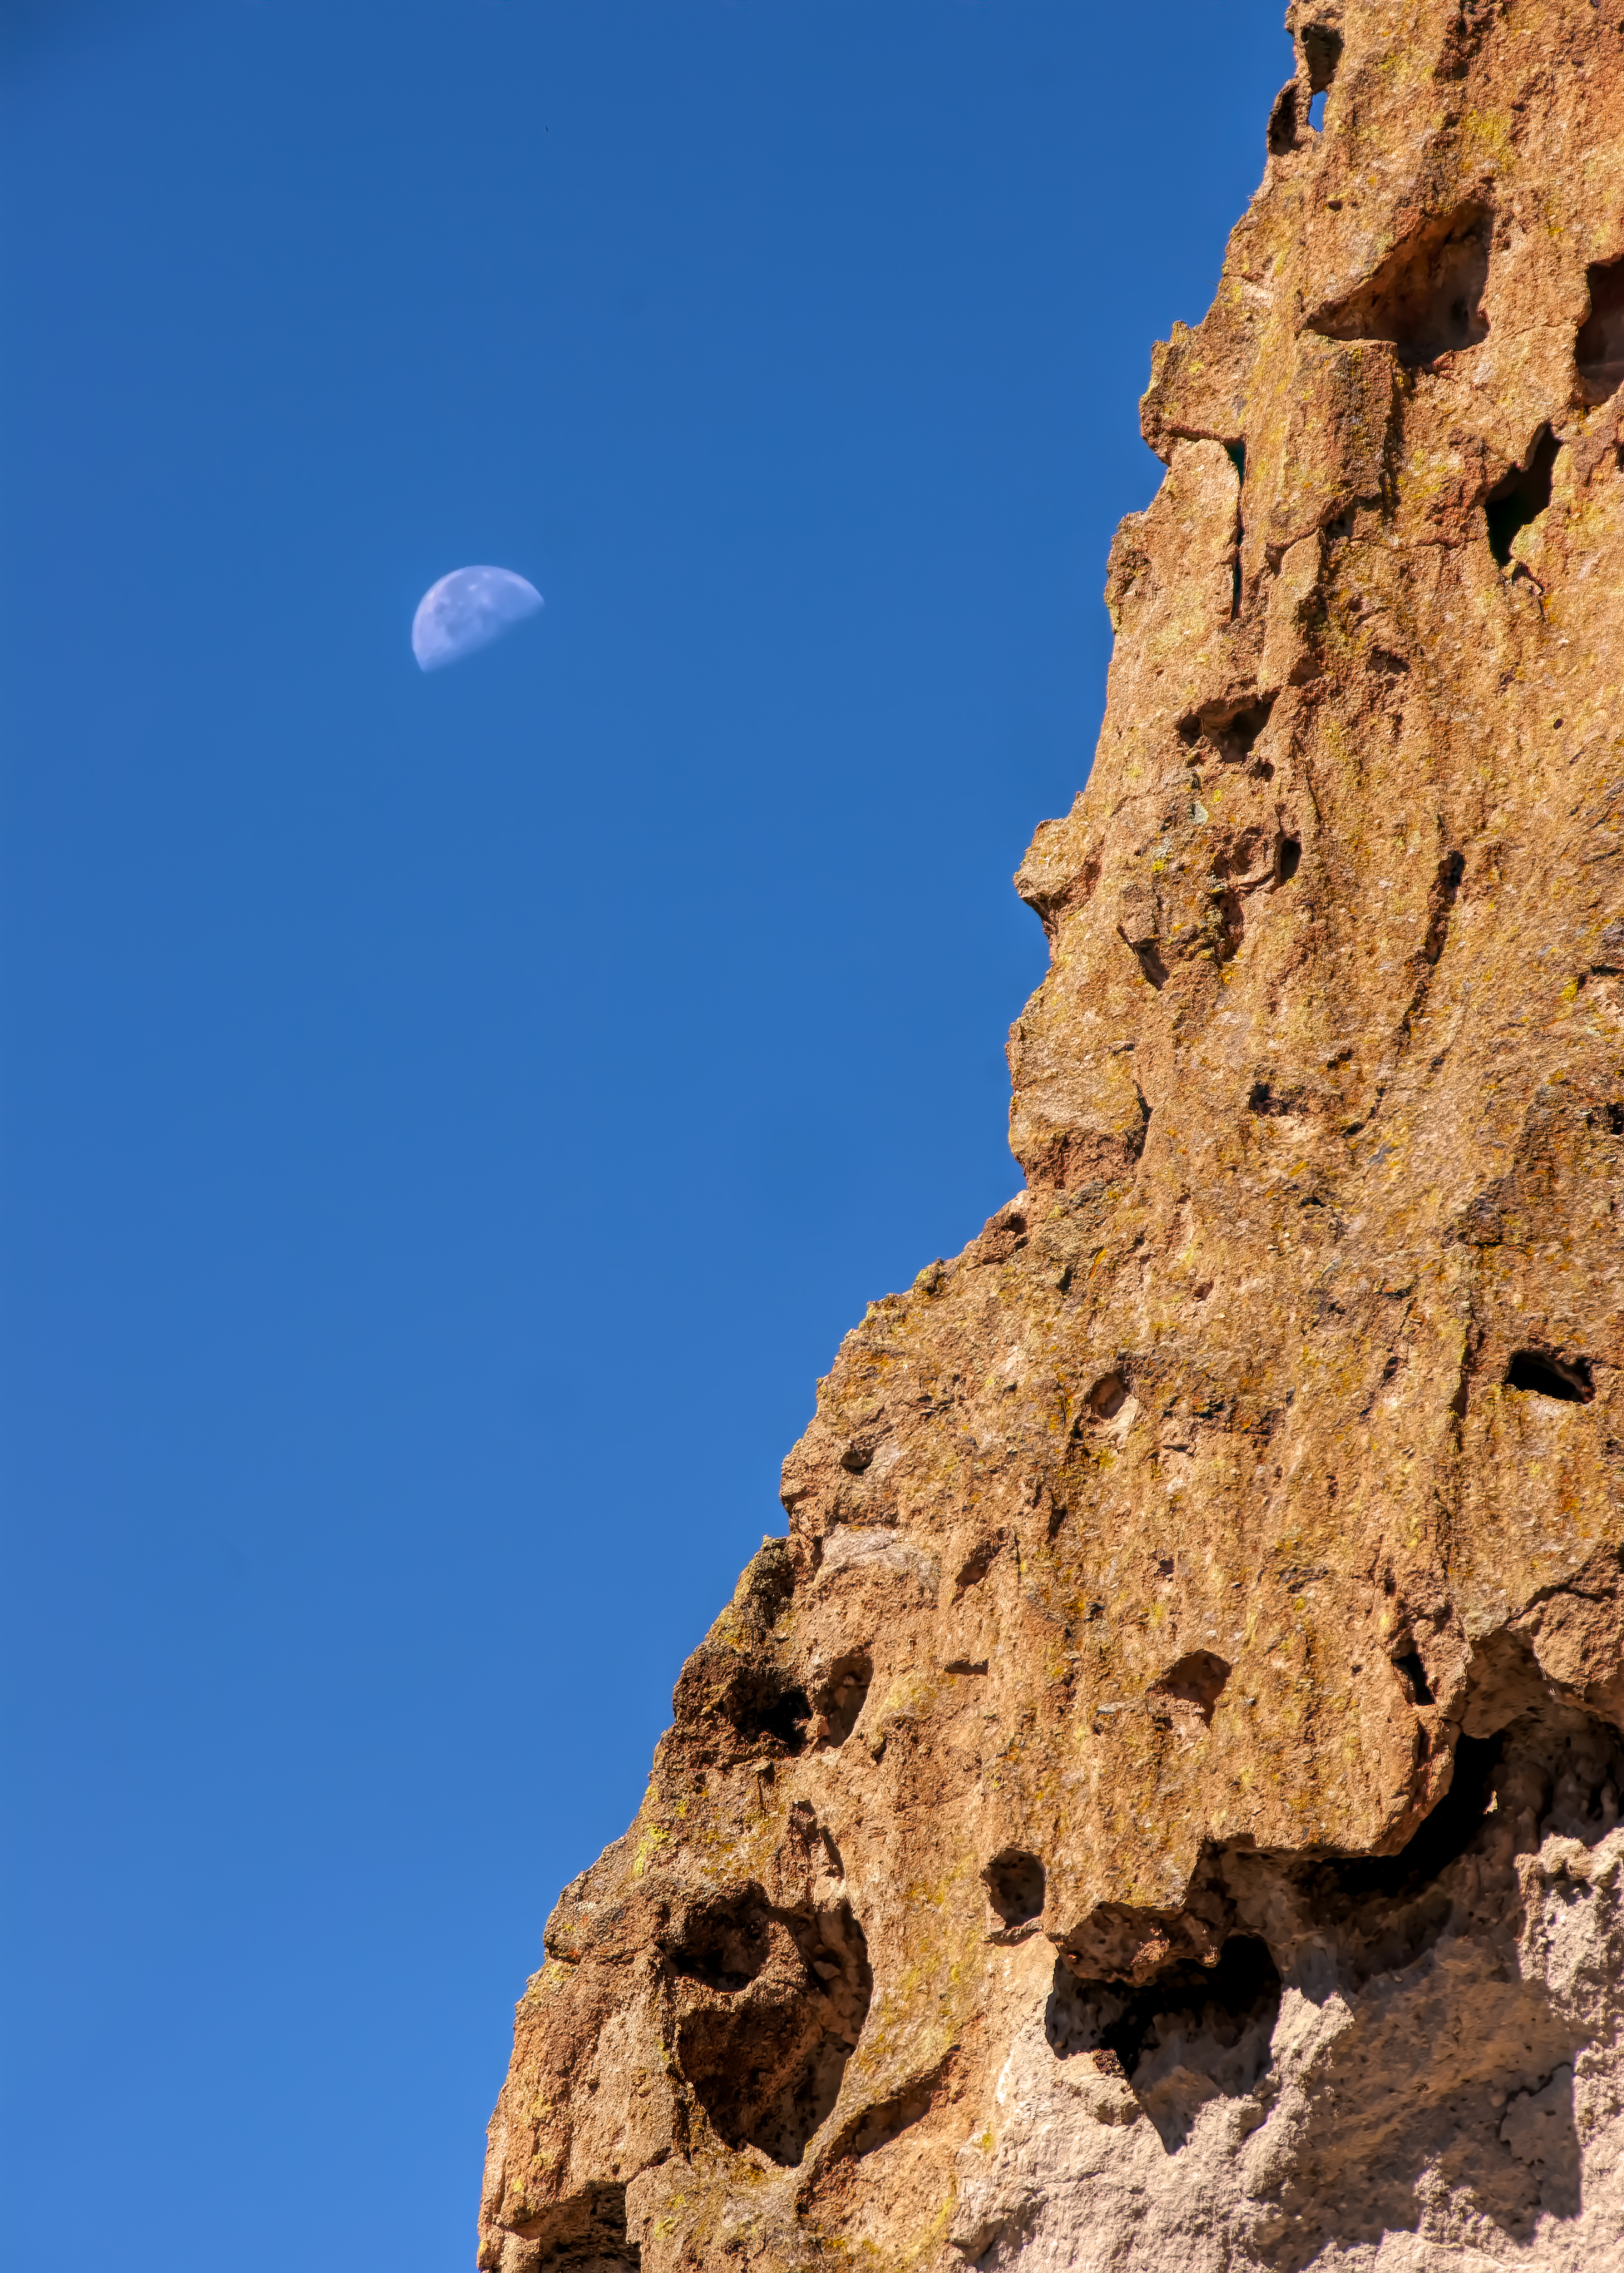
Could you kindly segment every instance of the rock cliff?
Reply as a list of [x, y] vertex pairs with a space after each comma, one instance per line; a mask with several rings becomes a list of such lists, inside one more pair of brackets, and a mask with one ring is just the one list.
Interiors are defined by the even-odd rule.
[[1213, 2269], [1624, 2268], [1624, 0], [1295, 0], [1296, 77], [1273, 106], [1263, 184], [1234, 234], [1212, 311], [1156, 350], [1142, 422], [1167, 476], [1112, 544], [1106, 594], [1117, 640], [1098, 754], [1071, 813], [1041, 825], [1016, 882], [1049, 935], [1051, 971], [1012, 1030], [1011, 1140], [1026, 1182], [966, 1251], [876, 1303], [844, 1341], [782, 1480], [789, 1536], [767, 1540], [682, 1675], [638, 1819], [555, 1908], [492, 2132], [480, 2263], [496, 2273], [555, 2268]]

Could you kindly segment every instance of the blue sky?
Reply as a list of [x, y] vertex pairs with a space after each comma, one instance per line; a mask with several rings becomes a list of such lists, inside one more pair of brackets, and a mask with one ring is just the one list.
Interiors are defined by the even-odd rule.
[[[1110, 529], [1159, 477], [1135, 423], [1152, 340], [1207, 305], [1228, 229], [1260, 177], [1267, 107], [1291, 65], [1275, 0], [1131, 10], [1042, 0], [11, 0], [0, 34], [1, 526], [4, 1557], [4, 2262], [115, 2251], [125, 2273], [346, 2273], [467, 2265], [485, 2123], [553, 1897], [634, 1812], [677, 1671], [778, 1510], [776, 1474], [844, 1330], [1009, 1197], [1004, 1033], [1043, 969], [1042, 936], [1007, 881], [1039, 819], [1064, 811], [1087, 774], [1109, 643], [1100, 594]], [[481, 657], [425, 679], [408, 643], [422, 590], [465, 561], [508, 565], [545, 593], [545, 614]]]

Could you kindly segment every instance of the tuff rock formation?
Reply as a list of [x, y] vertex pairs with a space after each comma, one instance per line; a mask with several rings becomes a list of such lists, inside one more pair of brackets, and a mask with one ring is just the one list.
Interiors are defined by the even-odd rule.
[[1235, 233], [1211, 314], [1156, 350], [1142, 419], [1167, 478], [1112, 545], [1110, 701], [1086, 791], [1038, 834], [1017, 882], [1050, 936], [1052, 970], [1013, 1030], [1011, 1139], [1026, 1185], [956, 1261], [934, 1263], [847, 1335], [783, 1477], [789, 1537], [767, 1540], [684, 1674], [635, 1824], [558, 1902], [492, 2132], [481, 2264], [497, 2273], [575, 2268], [1381, 2269], [1624, 2268], [1624, 0], [1296, 0], [1297, 75], [1273, 109], [1265, 181]]

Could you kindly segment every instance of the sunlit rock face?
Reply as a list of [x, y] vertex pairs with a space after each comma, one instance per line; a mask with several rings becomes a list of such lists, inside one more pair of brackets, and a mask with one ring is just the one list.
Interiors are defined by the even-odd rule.
[[1026, 1184], [965, 1253], [874, 1304], [842, 1345], [782, 1482], [789, 1538], [766, 1542], [683, 1675], [636, 1822], [559, 1902], [492, 2128], [480, 2262], [487, 2268], [1101, 2268], [1115, 2273], [1624, 2267], [1624, 5], [1605, 0], [1297, 0], [1297, 74], [1267, 122], [1267, 166], [1204, 325], [1157, 348], [1142, 419], [1167, 478], [1113, 543], [1106, 593], [1117, 637], [1107, 715], [1086, 791], [1038, 834], [1017, 881], [1050, 936], [1052, 970], [1011, 1033], [1011, 1141]]

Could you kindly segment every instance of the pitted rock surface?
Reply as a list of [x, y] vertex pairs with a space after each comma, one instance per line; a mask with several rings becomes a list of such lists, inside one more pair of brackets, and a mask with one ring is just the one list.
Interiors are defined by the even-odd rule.
[[1267, 164], [1206, 321], [1157, 348], [1142, 423], [1167, 476], [1112, 544], [1106, 595], [1117, 639], [1096, 759], [1071, 814], [1041, 824], [1016, 882], [1049, 933], [1051, 971], [1012, 1030], [1011, 1140], [1026, 1183], [966, 1251], [876, 1303], [842, 1345], [782, 1481], [789, 1537], [767, 1541], [684, 1673], [637, 1820], [558, 1902], [492, 2130], [479, 2262], [495, 2273], [568, 2267], [1260, 2269], [1624, 2268], [1624, 0], [1295, 0], [1297, 73], [1267, 121]]

